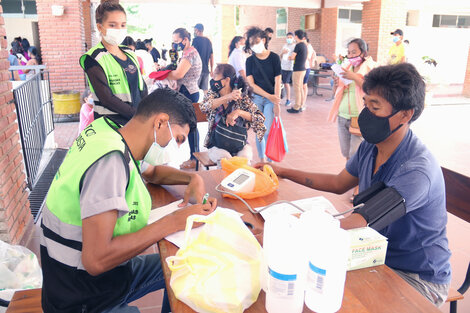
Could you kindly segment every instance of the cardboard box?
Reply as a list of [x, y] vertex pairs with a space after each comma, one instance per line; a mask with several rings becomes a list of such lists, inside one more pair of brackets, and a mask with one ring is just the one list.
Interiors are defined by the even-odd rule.
[[386, 251], [388, 243], [386, 238], [375, 230], [369, 227], [363, 227], [365, 228], [360, 228], [348, 230], [351, 238], [351, 243], [350, 254], [348, 258], [348, 264], [347, 271], [385, 264]]

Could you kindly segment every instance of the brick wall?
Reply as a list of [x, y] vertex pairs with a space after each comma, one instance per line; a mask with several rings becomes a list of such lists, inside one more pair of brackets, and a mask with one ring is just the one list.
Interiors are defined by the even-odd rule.
[[[318, 20], [320, 17], [320, 9], [314, 9], [292, 8], [288, 8], [288, 31], [294, 32], [296, 30], [300, 28], [301, 16], [317, 13]], [[307, 36], [309, 39], [312, 46], [317, 53], [321, 53], [320, 50], [320, 23], [317, 19], [316, 29], [312, 30], [307, 30]]]
[[[67, 90], [83, 91], [85, 86], [84, 76], [84, 72], [79, 64], [79, 58], [85, 51], [85, 34], [83, 14], [83, 6], [81, 0], [36, 0], [39, 28], [40, 40], [44, 64], [46, 64], [50, 72], [50, 82], [52, 91]], [[59, 5], [63, 5], [65, 10], [63, 16], [52, 16], [51, 4]]]
[[[13, 96], [11, 91], [10, 74], [8, 71], [9, 64], [8, 59], [7, 43], [3, 36], [6, 36], [3, 16], [0, 16], [0, 36], [1, 40], [0, 59], [0, 240], [17, 244], [23, 236], [28, 224], [32, 223], [32, 217], [29, 210], [28, 193], [26, 189], [23, 158], [19, 141], [18, 126], [14, 103], [12, 103]], [[0, 4], [0, 14], [4, 13]]]
[[361, 37], [369, 44], [369, 54], [381, 64], [385, 64], [388, 56], [388, 51], [393, 44], [390, 33], [398, 28], [404, 30], [406, 23], [406, 16], [407, 12], [406, 5], [406, 0], [372, 0], [363, 3], [362, 20], [362, 33]]
[[467, 59], [466, 72], [463, 89], [463, 95], [467, 97], [470, 97], [470, 47], [469, 45], [468, 57]]
[[320, 48], [319, 52], [332, 61], [332, 57], [335, 53], [336, 49], [337, 23], [338, 25], [338, 8], [321, 8], [320, 29]]

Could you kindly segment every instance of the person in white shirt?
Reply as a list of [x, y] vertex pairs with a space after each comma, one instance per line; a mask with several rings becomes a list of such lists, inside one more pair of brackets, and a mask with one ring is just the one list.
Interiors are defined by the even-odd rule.
[[234, 67], [236, 72], [237, 77], [242, 76], [246, 82], [246, 71], [245, 67], [246, 59], [246, 55], [244, 51], [245, 43], [245, 38], [241, 36], [235, 36], [232, 40], [229, 47], [229, 58], [228, 63]]
[[285, 104], [286, 106], [290, 105], [290, 95], [292, 80], [294, 61], [288, 59], [291, 55], [294, 50], [296, 44], [294, 38], [293, 33], [289, 32], [286, 36], [286, 43], [282, 48], [280, 55], [281, 61], [281, 68], [282, 82], [284, 86], [286, 93], [286, 100]]
[[142, 74], [145, 79], [149, 76], [149, 74], [156, 70], [155, 67], [154, 60], [151, 54], [148, 52], [144, 42], [139, 40], [136, 44], [135, 54], [142, 59], [143, 63], [143, 68], [144, 72]]
[[305, 105], [304, 110], [306, 109], [306, 102], [308, 90], [308, 82], [310, 73], [312, 68], [315, 66], [316, 62], [316, 53], [312, 46], [309, 42], [309, 38], [305, 37], [305, 43], [307, 46], [308, 51], [306, 63], [305, 65], [306, 69], [306, 73], [305, 75], [303, 89], [304, 87], [304, 101]]

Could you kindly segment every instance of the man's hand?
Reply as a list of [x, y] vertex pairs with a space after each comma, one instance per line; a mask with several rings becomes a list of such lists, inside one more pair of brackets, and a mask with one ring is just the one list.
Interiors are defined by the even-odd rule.
[[[207, 215], [211, 213], [216, 209], [217, 205], [217, 200], [214, 198], [209, 198], [207, 204], [198, 204], [183, 208], [173, 212], [173, 213], [168, 216], [172, 221], [178, 231], [185, 229], [186, 225], [187, 218], [192, 215], [198, 214], [199, 215]], [[200, 225], [195, 224], [196, 227]]]
[[273, 163], [261, 162], [256, 164], [255, 163], [254, 167], [261, 170], [263, 169], [264, 165], [268, 165], [272, 167], [273, 170], [277, 176], [282, 178], [282, 175], [284, 168]]
[[196, 203], [202, 203], [202, 200], [205, 194], [205, 189], [204, 182], [201, 177], [197, 174], [192, 174], [191, 177], [190, 181], [184, 193], [184, 197], [183, 202], [178, 206], [180, 207], [184, 207], [188, 204], [191, 197], [195, 199]]

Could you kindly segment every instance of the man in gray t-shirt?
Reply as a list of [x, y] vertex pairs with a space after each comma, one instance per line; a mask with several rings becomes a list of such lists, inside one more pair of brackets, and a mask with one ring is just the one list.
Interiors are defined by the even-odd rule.
[[281, 61], [281, 68], [282, 82], [284, 85], [286, 96], [286, 100], [285, 104], [286, 106], [290, 104], [290, 94], [292, 81], [292, 77], [294, 62], [293, 60], [289, 60], [288, 58], [294, 50], [295, 46], [294, 37], [290, 31], [286, 36], [286, 44], [282, 48], [280, 55]]

